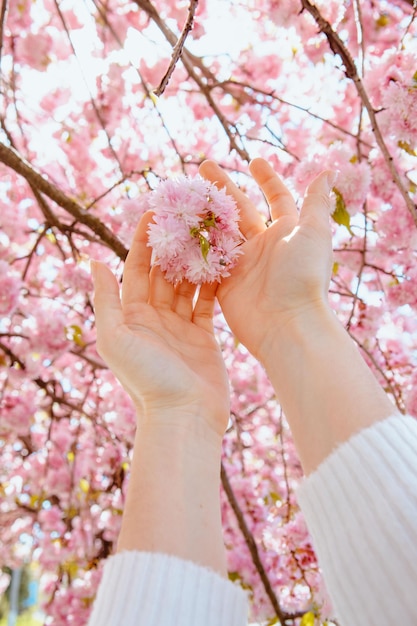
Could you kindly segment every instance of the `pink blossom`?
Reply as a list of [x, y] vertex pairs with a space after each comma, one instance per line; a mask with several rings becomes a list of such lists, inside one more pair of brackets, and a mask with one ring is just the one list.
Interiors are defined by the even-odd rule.
[[417, 418], [417, 374], [415, 371], [410, 380], [410, 384], [406, 398], [406, 405], [407, 411], [412, 415]]
[[21, 62], [28, 64], [34, 69], [41, 71], [45, 71], [50, 63], [51, 59], [49, 55], [51, 50], [53, 41], [51, 36], [48, 32], [44, 31], [42, 32], [34, 33], [30, 32], [23, 36], [17, 38], [16, 45], [17, 53]]
[[382, 96], [382, 102], [383, 110], [378, 118], [381, 124], [381, 128], [385, 133], [394, 137], [398, 141], [407, 143], [411, 150], [417, 143], [417, 84], [412, 86], [407, 86], [395, 81], [391, 81], [387, 86]]
[[55, 355], [59, 354], [68, 349], [70, 345], [66, 332], [68, 321], [65, 315], [61, 312], [55, 311], [51, 309], [40, 309], [35, 312], [36, 318], [36, 330], [33, 336], [32, 341], [33, 349]]
[[38, 520], [44, 533], [51, 533], [53, 532], [63, 536], [67, 528], [63, 520], [63, 512], [58, 506], [54, 505], [49, 508], [41, 510], [38, 515]]
[[241, 240], [238, 227], [238, 214], [235, 202], [223, 189], [219, 190], [212, 184], [198, 177], [192, 178], [183, 177], [176, 180], [167, 180], [159, 184], [158, 188], [149, 195], [148, 205], [154, 212], [154, 222], [149, 225], [149, 244], [153, 250], [155, 264], [160, 266], [169, 281], [174, 283], [186, 279], [194, 284], [217, 281], [228, 275], [241, 251], [238, 246]]
[[6, 261], [0, 260], [0, 316], [11, 315], [16, 308], [18, 301], [22, 282], [19, 276], [14, 272]]
[[18, 435], [27, 435], [36, 410], [34, 402], [34, 397], [30, 394], [7, 393], [3, 395], [1, 406], [1, 411], [0, 430], [4, 432], [4, 429], [10, 430]]
[[63, 284], [68, 286], [78, 293], [87, 293], [92, 291], [92, 282], [90, 273], [78, 264], [74, 263], [75, 262], [69, 258], [62, 266], [59, 276], [59, 280], [61, 280]]

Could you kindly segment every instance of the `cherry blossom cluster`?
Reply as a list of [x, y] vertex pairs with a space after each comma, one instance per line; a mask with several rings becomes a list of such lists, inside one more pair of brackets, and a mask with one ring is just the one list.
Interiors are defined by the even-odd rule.
[[218, 281], [229, 275], [229, 271], [234, 265], [240, 253], [241, 236], [239, 230], [239, 216], [235, 200], [222, 189], [219, 189], [213, 184], [199, 177], [183, 177], [161, 182], [155, 190], [149, 193], [145, 201], [148, 208], [154, 212], [153, 222], [149, 227], [149, 244], [153, 250], [153, 263], [160, 266], [169, 282], [177, 283], [184, 279], [195, 284]]
[[[133, 404], [96, 353], [89, 258], [97, 258], [122, 274], [124, 253], [140, 215], [154, 202], [155, 221], [150, 230], [162, 259], [177, 259], [182, 237], [174, 211], [196, 209], [183, 234], [196, 255], [191, 278], [216, 281], [229, 271], [240, 250], [236, 211], [217, 189], [207, 190], [196, 176], [202, 159], [217, 160], [268, 219], [264, 199], [248, 173], [247, 163], [257, 155], [266, 158], [291, 187], [299, 203], [309, 181], [324, 168], [339, 169], [333, 219], [335, 253], [330, 295], [331, 304], [397, 408], [417, 416], [417, 217], [404, 195], [417, 205], [417, 24], [411, 2], [317, 0], [313, 3], [354, 59], [360, 82], [346, 76], [343, 58], [333, 53], [327, 37], [300, 0], [243, 0], [231, 3], [200, 0], [187, 49], [158, 102], [149, 97], [170, 64], [171, 44], [166, 33], [181, 33], [189, 3], [185, 0], [150, 0], [146, 3], [118, 0], [102, 3], [73, 0], [23, 0], [8, 3], [2, 19], [1, 79], [2, 93], [1, 148], [12, 148], [25, 162], [25, 171], [35, 168], [68, 199], [65, 207], [56, 192], [51, 198], [11, 167], [12, 159], [0, 161], [0, 567], [36, 562], [43, 575], [46, 625], [86, 624], [104, 561], [114, 548], [124, 503], [136, 421]], [[231, 380], [231, 418], [223, 449], [223, 464], [240, 510], [236, 512], [224, 492], [222, 510], [230, 576], [249, 591], [254, 621], [273, 624], [278, 620], [250, 549], [254, 538], [264, 572], [283, 611], [308, 614], [287, 623], [323, 624], [332, 615], [308, 534], [294, 495], [302, 474], [292, 438], [264, 370], [237, 344], [220, 313], [214, 323]], [[237, 515], [241, 511], [250, 537], [244, 536]], [[224, 227], [237, 229], [221, 244]], [[10, 580], [0, 573], [0, 593]], [[228, 37], [232, 19], [239, 37]], [[375, 110], [371, 121], [364, 94]], [[218, 7], [227, 3], [227, 19]], [[105, 233], [121, 244], [117, 249]], [[174, 204], [162, 201], [162, 191]], [[219, 204], [216, 222], [213, 201]]]

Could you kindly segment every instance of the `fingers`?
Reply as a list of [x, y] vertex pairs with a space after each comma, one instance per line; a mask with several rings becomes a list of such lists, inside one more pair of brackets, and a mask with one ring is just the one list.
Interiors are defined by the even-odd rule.
[[288, 189], [275, 172], [268, 162], [261, 158], [256, 158], [251, 162], [249, 167], [251, 173], [263, 192], [270, 208], [272, 220], [276, 220], [285, 215], [289, 215], [297, 217], [297, 210], [295, 202], [291, 194]]
[[136, 306], [139, 303], [147, 303], [149, 296], [149, 275], [152, 251], [148, 244], [148, 236], [147, 232], [149, 223], [152, 219], [152, 213], [148, 211], [142, 217], [136, 229], [131, 247], [126, 260], [123, 273], [122, 294], [122, 300], [123, 306], [128, 308]]
[[235, 199], [240, 213], [240, 230], [245, 237], [249, 239], [264, 231], [266, 227], [263, 219], [253, 204], [241, 190], [236, 186], [222, 169], [213, 161], [206, 160], [200, 165], [199, 172], [204, 178], [216, 184], [218, 188], [225, 188], [227, 193]]
[[119, 292], [119, 285], [117, 279], [105, 265], [97, 261], [91, 261], [91, 268], [94, 285], [94, 306], [96, 322], [97, 336], [97, 348], [100, 354], [104, 357], [108, 343], [114, 336], [114, 332], [117, 327], [123, 324], [124, 320]]
[[310, 224], [315, 224], [321, 227], [325, 226], [330, 233], [330, 222], [329, 218], [332, 205], [330, 198], [330, 194], [337, 177], [337, 172], [327, 170], [318, 175], [308, 187], [306, 193], [300, 213], [300, 224], [306, 223]]
[[195, 305], [192, 320], [195, 325], [209, 332], [213, 333], [213, 318], [215, 302], [215, 297], [218, 285], [215, 281], [214, 283], [205, 283], [201, 285], [197, 301]]
[[169, 309], [173, 308], [175, 293], [173, 284], [166, 280], [162, 271], [159, 266], [153, 266], [150, 273], [150, 280], [149, 297], [148, 302], [156, 309]]
[[185, 280], [184, 280], [175, 288], [175, 297], [173, 306], [173, 310], [179, 315], [183, 318], [187, 320], [191, 320], [193, 313], [193, 300], [196, 289], [197, 286]]

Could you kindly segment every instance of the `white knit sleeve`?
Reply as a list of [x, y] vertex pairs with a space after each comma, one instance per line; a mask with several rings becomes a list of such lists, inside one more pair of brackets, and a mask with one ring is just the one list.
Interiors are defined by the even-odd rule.
[[103, 576], [88, 626], [246, 626], [247, 622], [248, 605], [246, 596], [242, 589], [214, 572], [187, 561], [168, 555], [132, 551], [120, 553], [109, 558], [104, 567]]
[[298, 492], [298, 499], [307, 522], [330, 596], [333, 602], [336, 616], [341, 626], [384, 626], [417, 624], [417, 420], [410, 417], [396, 416], [380, 422], [354, 436], [331, 454], [304, 482]]

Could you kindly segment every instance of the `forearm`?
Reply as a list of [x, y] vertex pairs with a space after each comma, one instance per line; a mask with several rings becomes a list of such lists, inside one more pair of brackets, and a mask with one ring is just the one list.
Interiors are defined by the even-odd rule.
[[147, 423], [139, 425], [136, 434], [132, 465], [121, 530], [117, 551], [134, 550], [148, 552], [158, 552], [176, 556], [199, 564], [226, 576], [225, 553], [222, 536], [220, 509], [220, 470], [221, 438], [201, 426], [196, 418], [194, 428], [186, 421], [182, 427], [170, 420], [157, 424]]
[[263, 361], [289, 423], [305, 472], [310, 473], [340, 444], [350, 438], [353, 434], [374, 423], [396, 413], [396, 410], [364, 361], [357, 348], [327, 304], [323, 305], [292, 320], [283, 328], [278, 329], [268, 353]]

